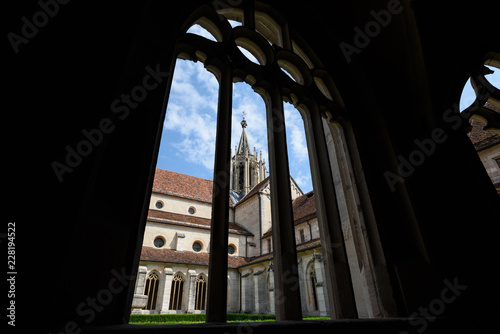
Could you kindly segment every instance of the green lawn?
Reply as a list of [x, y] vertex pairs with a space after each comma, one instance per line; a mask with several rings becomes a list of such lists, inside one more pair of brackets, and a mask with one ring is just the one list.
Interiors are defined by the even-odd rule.
[[[142, 315], [134, 314], [130, 316], [129, 324], [146, 325], [181, 324], [205, 323], [205, 314], [168, 314]], [[229, 313], [227, 316], [227, 322], [252, 322], [275, 321], [275, 315], [263, 314], [241, 314]], [[329, 320], [329, 317], [320, 317], [304, 316], [303, 320]]]

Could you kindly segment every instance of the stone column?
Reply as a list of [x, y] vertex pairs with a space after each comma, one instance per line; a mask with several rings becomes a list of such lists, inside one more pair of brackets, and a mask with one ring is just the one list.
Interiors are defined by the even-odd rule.
[[270, 182], [272, 225], [272, 233], [274, 261], [275, 303], [276, 320], [302, 320], [300, 293], [295, 238], [293, 222], [292, 202], [290, 188], [290, 181], [285, 128], [283, 102], [279, 89], [272, 87], [266, 91], [267, 127], [269, 152]]
[[140, 314], [142, 309], [146, 306], [147, 302], [147, 297], [144, 293], [144, 289], [147, 270], [147, 266], [140, 266], [138, 270], [136, 285], [133, 298], [132, 307], [132, 314]]
[[333, 179], [332, 180], [331, 168], [323, 128], [322, 119], [318, 109], [313, 106], [305, 116], [305, 129], [310, 161], [313, 185], [315, 192], [315, 199], [321, 242], [323, 249], [323, 257], [331, 317], [335, 319], [346, 318], [354, 318], [358, 317], [344, 240]]
[[269, 296], [269, 306], [270, 312], [271, 314], [275, 314], [275, 302], [274, 283], [274, 273], [273, 266], [274, 265], [270, 264], [268, 269], [269, 277], [268, 276], [269, 282], [268, 292]]
[[253, 310], [253, 282], [251, 278], [252, 270], [251, 270], [241, 276], [241, 287], [242, 291], [241, 296], [241, 312], [246, 313], [252, 312]]
[[219, 91], [215, 151], [212, 213], [210, 237], [210, 250], [208, 280], [206, 318], [206, 323], [221, 322], [226, 322], [227, 298], [228, 244], [230, 166], [231, 160], [230, 154], [231, 134], [232, 100], [232, 73], [229, 64], [218, 64], [217, 68], [209, 67], [212, 65], [204, 65], [215, 73], [219, 83]]
[[171, 268], [165, 268], [163, 271], [165, 284], [164, 282], [163, 298], [162, 305], [160, 312], [162, 314], [164, 314], [169, 313], [170, 297], [172, 284], [173, 274], [173, 269]]
[[188, 290], [187, 312], [188, 313], [194, 313], [195, 306], [196, 292], [196, 281], [197, 275], [195, 271], [193, 270], [188, 270], [187, 276]]
[[298, 265], [299, 282], [301, 294], [300, 295], [301, 298], [302, 312], [307, 312], [307, 262], [303, 261], [303, 257], [299, 257], [297, 265]]
[[[332, 171], [337, 193], [342, 193], [344, 197], [344, 208], [339, 206], [343, 225], [348, 224], [344, 229], [350, 227], [352, 239], [346, 240], [346, 244], [359, 316], [364, 317], [385, 317], [397, 314], [395, 302], [393, 299], [386, 265], [374, 216], [369, 198], [363, 203], [362, 199], [364, 183], [362, 173], [355, 170], [356, 150], [353, 150], [353, 157], [350, 151], [345, 129], [338, 123], [333, 123], [323, 120], [323, 124], [332, 167]], [[350, 249], [354, 250], [350, 255]], [[349, 126], [346, 131], [349, 133]]]
[[318, 305], [318, 309], [320, 313], [320, 316], [328, 316], [327, 296], [324, 283], [325, 282], [324, 271], [322, 263], [322, 259], [321, 255], [315, 255], [315, 257], [313, 265], [315, 270], [316, 276], [316, 293]]
[[254, 287], [253, 291], [254, 297], [254, 312], [259, 314], [268, 313], [267, 300], [267, 289], [266, 278], [264, 274], [267, 268], [263, 268], [253, 274], [253, 283]]

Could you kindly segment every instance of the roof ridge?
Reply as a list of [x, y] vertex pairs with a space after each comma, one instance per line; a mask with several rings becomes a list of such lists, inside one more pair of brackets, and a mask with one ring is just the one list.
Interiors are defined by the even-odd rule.
[[211, 180], [204, 178], [196, 176], [183, 173], [178, 172], [165, 169], [157, 167], [155, 168], [155, 172], [159, 170], [160, 171], [181, 175], [187, 176], [191, 178], [195, 178], [206, 181], [214, 183], [213, 182], [213, 180]]

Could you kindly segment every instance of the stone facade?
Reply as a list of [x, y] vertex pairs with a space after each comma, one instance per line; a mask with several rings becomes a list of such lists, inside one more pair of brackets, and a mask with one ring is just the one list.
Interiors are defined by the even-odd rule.
[[[500, 135], [499, 131], [493, 129], [485, 130], [486, 121], [480, 117], [474, 116], [470, 120], [470, 131], [468, 134], [469, 138], [473, 144], [486, 171], [496, 189], [498, 194], [500, 195]], [[500, 114], [500, 109], [488, 103], [486, 103], [484, 107], [497, 113]]]
[[[133, 304], [133, 313], [153, 314], [162, 313], [204, 313], [209, 259], [212, 181], [163, 170], [157, 168], [154, 180]], [[243, 130], [238, 149], [232, 158], [233, 166], [232, 171], [246, 175], [240, 185], [234, 180], [241, 180], [232, 175], [233, 185], [230, 198], [227, 311], [241, 313], [274, 313], [276, 303], [282, 302], [274, 289], [270, 193], [269, 177], [262, 178], [266, 173], [264, 160], [257, 161], [256, 154], [251, 155], [245, 131], [246, 122], [242, 121]], [[356, 187], [349, 179], [349, 165], [341, 165], [349, 161], [342, 131], [330, 131], [333, 135], [326, 138], [330, 152], [341, 220], [359, 317], [380, 316], [376, 291], [378, 282], [368, 268], [374, 267], [369, 254], [366, 236], [361, 228], [364, 218], [359, 208]], [[295, 287], [300, 290], [302, 313], [310, 315], [329, 315], [329, 309], [322, 258], [322, 252], [314, 192], [303, 194], [291, 176], [290, 181], [299, 277]]]

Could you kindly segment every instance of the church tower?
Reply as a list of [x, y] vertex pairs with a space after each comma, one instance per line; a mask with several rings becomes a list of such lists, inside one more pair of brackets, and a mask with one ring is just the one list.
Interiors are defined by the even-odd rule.
[[242, 129], [242, 133], [237, 147], [235, 147], [235, 155], [231, 158], [231, 165], [230, 190], [238, 194], [242, 197], [248, 193], [252, 188], [267, 177], [267, 171], [265, 162], [262, 158], [262, 152], [260, 152], [260, 160], [258, 157], [254, 146], [253, 154], [252, 155], [246, 132], [247, 123], [243, 114], [243, 119], [241, 123]]

